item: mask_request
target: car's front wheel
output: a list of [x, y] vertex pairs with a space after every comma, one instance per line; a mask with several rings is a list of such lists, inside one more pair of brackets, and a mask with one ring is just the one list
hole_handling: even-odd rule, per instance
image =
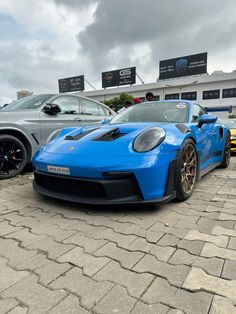
[[231, 146], [230, 133], [227, 134], [225, 145], [224, 148], [224, 155], [223, 160], [219, 167], [222, 168], [227, 168], [229, 166], [231, 154]]
[[194, 189], [197, 180], [198, 166], [198, 161], [197, 154], [194, 142], [190, 139], [186, 140], [180, 153], [177, 165], [176, 174], [175, 187], [176, 185], [176, 198], [181, 201], [185, 200], [190, 197]]
[[0, 136], [0, 180], [12, 178], [13, 177], [20, 173], [24, 168], [26, 164], [27, 158], [27, 153], [26, 149], [24, 145], [19, 139], [15, 137], [10, 135], [3, 134], [1, 135]]

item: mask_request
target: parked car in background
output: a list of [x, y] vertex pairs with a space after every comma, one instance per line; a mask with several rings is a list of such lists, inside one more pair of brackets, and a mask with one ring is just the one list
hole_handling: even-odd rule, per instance
[[27, 163], [30, 163], [33, 155], [41, 145], [46, 143], [48, 137], [54, 130], [66, 127], [81, 126], [99, 123], [105, 118], [109, 116], [115, 115], [115, 112], [105, 105], [101, 103], [79, 95], [73, 94], [40, 94], [26, 97], [10, 104], [0, 110], [0, 179], [7, 179], [15, 176], [23, 170]]
[[223, 123], [228, 126], [229, 130], [230, 128], [231, 138], [230, 136], [231, 142], [231, 152], [236, 152], [236, 119], [220, 119], [221, 123]]

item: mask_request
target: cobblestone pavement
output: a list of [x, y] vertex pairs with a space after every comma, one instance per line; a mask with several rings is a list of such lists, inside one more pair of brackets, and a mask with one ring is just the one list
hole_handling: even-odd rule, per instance
[[236, 314], [236, 157], [234, 157], [229, 168], [215, 170], [203, 178], [190, 199], [181, 203], [173, 202], [167, 205], [152, 207], [121, 207], [117, 208], [105, 207], [91, 207], [56, 201], [36, 194], [32, 189], [32, 175], [28, 174], [6, 181], [0, 181], [0, 313], [22, 314], [26, 313], [75, 314], [95, 313], [170, 314], [194, 313], [205, 314]]

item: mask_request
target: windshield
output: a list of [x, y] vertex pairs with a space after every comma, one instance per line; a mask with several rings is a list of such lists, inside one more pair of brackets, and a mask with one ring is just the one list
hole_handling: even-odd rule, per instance
[[222, 123], [224, 123], [227, 127], [231, 129], [234, 128], [236, 129], [236, 120], [224, 119], [223, 119], [218, 120]]
[[0, 110], [3, 111], [20, 110], [23, 109], [35, 109], [41, 105], [45, 101], [53, 96], [52, 94], [45, 94], [41, 95], [29, 96], [13, 102]]
[[185, 102], [181, 101], [161, 101], [159, 102], [148, 102], [140, 104], [136, 104], [123, 111], [111, 120], [110, 124], [118, 123], [135, 122], [166, 122], [179, 123], [188, 122], [189, 104]]

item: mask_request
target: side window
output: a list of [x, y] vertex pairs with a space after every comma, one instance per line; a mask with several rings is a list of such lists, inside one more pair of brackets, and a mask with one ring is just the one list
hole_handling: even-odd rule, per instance
[[205, 112], [203, 108], [196, 104], [195, 103], [193, 107], [192, 122], [197, 122], [199, 121], [199, 117], [204, 114], [205, 114]]
[[84, 114], [92, 115], [96, 116], [100, 115], [99, 109], [97, 104], [96, 103], [86, 99], [82, 99], [81, 97], [81, 113]]
[[62, 96], [53, 100], [52, 103], [59, 105], [59, 106], [61, 109], [60, 115], [61, 114], [78, 114], [79, 112], [79, 104], [78, 99], [77, 97], [69, 96]]
[[104, 107], [102, 107], [104, 111], [106, 116], [108, 116], [112, 115], [111, 111], [107, 108], [103, 106]]

